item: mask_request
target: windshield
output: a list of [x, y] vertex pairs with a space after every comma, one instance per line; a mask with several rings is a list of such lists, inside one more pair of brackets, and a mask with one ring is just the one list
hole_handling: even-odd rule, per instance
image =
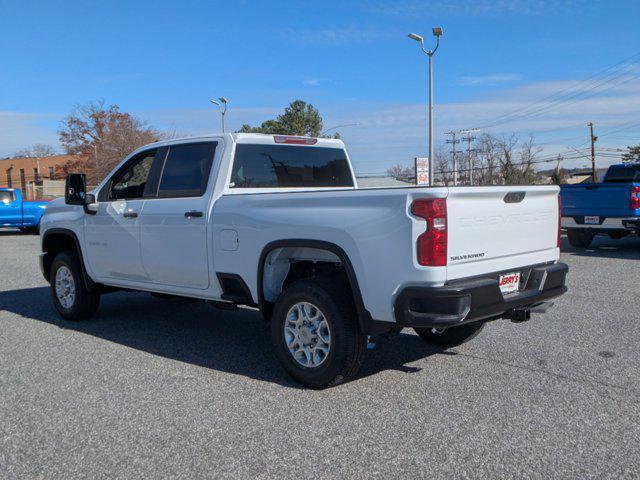
[[640, 164], [627, 164], [623, 165], [612, 165], [607, 171], [604, 182], [611, 183], [631, 183], [640, 181]]
[[0, 203], [7, 204], [11, 203], [14, 199], [14, 195], [12, 191], [0, 191]]

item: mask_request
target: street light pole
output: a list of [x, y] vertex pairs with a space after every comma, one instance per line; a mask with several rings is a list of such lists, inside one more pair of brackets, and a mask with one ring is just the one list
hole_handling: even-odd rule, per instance
[[431, 50], [426, 50], [423, 37], [413, 33], [409, 34], [408, 37], [420, 43], [422, 51], [429, 57], [428, 70], [428, 122], [429, 174], [429, 185], [434, 186], [434, 154], [433, 131], [433, 61], [432, 59], [439, 46], [440, 38], [442, 35], [443, 31], [441, 27], [435, 27], [431, 30], [436, 39], [436, 46]]
[[227, 111], [228, 104], [228, 100], [224, 97], [219, 97], [218, 101], [211, 99], [210, 102], [218, 107], [220, 111], [221, 115], [221, 120], [222, 132], [225, 133], [225, 115]]

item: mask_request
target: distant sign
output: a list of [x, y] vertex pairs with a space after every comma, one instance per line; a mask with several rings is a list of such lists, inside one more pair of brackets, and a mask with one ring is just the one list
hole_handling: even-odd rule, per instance
[[416, 184], [419, 185], [429, 185], [429, 162], [428, 158], [424, 157], [416, 157], [415, 160]]

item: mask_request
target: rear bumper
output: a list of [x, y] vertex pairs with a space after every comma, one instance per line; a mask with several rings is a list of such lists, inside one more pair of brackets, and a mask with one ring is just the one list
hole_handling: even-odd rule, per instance
[[562, 217], [561, 224], [562, 228], [575, 228], [597, 230], [640, 230], [640, 217], [611, 217], [601, 218], [599, 224], [588, 224], [584, 223], [584, 217]]
[[533, 307], [552, 298], [560, 296], [566, 292], [565, 280], [568, 266], [562, 263], [526, 267], [518, 269], [521, 273], [523, 286], [519, 292], [503, 296], [498, 285], [498, 277], [501, 272], [479, 278], [448, 283], [441, 287], [428, 287], [414, 286], [406, 287], [398, 296], [395, 303], [396, 322], [403, 327], [415, 327], [446, 328], [476, 321], [493, 319], [507, 315], [515, 309]]

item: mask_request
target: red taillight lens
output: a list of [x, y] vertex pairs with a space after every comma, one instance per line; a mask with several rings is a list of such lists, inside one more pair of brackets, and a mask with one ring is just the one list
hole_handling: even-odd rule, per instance
[[419, 236], [417, 240], [417, 259], [420, 265], [429, 266], [446, 266], [447, 262], [447, 220], [446, 199], [442, 198], [436, 199], [427, 199], [415, 200], [411, 207], [412, 214], [426, 220], [426, 231]]
[[632, 188], [631, 186], [630, 199], [630, 208], [634, 210], [636, 209], [640, 209], [640, 187], [634, 186]]
[[560, 248], [561, 244], [561, 220], [562, 216], [561, 211], [561, 198], [559, 193], [558, 196], [558, 221], [557, 242], [557, 248]]

